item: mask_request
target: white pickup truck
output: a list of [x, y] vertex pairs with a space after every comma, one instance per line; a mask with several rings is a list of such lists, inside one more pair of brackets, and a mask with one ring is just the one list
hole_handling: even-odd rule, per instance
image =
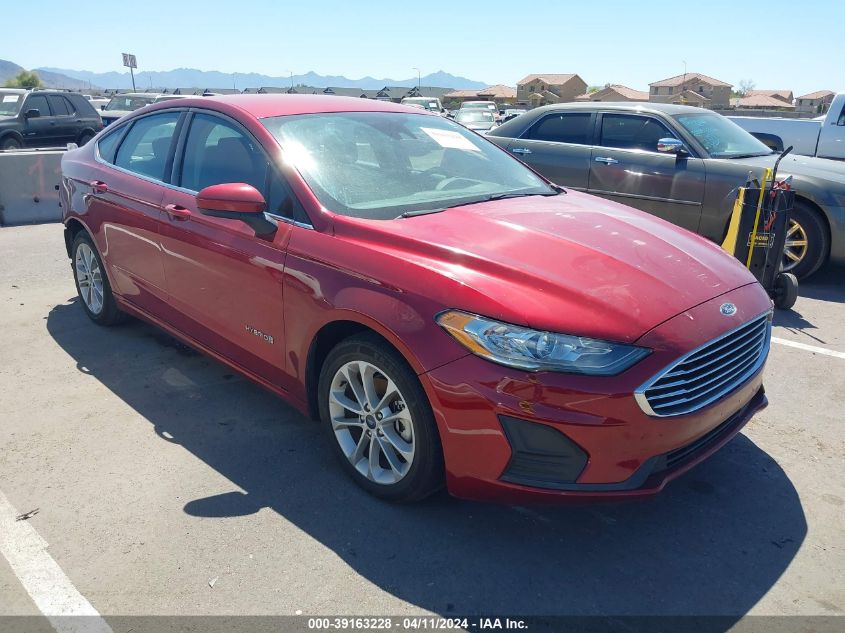
[[826, 115], [813, 119], [795, 119], [781, 118], [730, 116], [731, 120], [776, 151], [781, 151], [791, 145], [795, 154], [838, 160], [845, 160], [845, 92], [840, 92], [834, 98]]

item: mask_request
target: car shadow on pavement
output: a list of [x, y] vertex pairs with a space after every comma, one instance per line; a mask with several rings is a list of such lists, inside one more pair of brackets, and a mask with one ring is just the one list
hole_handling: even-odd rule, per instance
[[713, 457], [672, 484], [653, 500], [615, 504], [523, 508], [465, 502], [442, 494], [414, 506], [395, 506], [374, 499], [355, 486], [335, 461], [328, 433], [268, 392], [239, 377], [224, 366], [184, 347], [151, 326], [135, 321], [118, 328], [97, 329], [74, 301], [51, 309], [47, 322], [48, 332], [86, 374], [94, 377], [147, 420], [162, 441], [177, 443], [242, 490], [172, 505], [162, 510], [209, 518], [243, 516], [268, 507], [334, 552], [368, 582], [422, 609], [442, 614], [596, 615], [744, 615], [765, 595], [789, 565], [806, 536], [807, 526], [799, 497], [787, 476], [771, 457], [742, 434]]

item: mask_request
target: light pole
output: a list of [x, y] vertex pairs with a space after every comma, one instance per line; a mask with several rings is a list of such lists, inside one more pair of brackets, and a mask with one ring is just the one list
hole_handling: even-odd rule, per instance
[[290, 92], [293, 92], [294, 87], [293, 80], [293, 74], [291, 70], [288, 70], [290, 79]]
[[412, 70], [416, 70], [418, 75], [417, 91], [419, 92], [420, 88], [420, 69], [415, 67], [413, 67]]
[[232, 73], [233, 85], [233, 89], [236, 90], [237, 90], [236, 85], [236, 73]]

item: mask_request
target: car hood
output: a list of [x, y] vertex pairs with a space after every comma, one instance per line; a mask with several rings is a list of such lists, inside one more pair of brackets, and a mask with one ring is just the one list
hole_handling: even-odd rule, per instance
[[460, 284], [459, 292], [433, 283], [423, 291], [445, 305], [540, 329], [631, 343], [662, 322], [712, 298], [756, 281], [748, 270], [714, 244], [701, 237], [637, 210], [589, 195], [570, 191], [553, 197], [531, 196], [453, 208], [440, 213], [386, 221], [342, 220], [356, 237], [371, 242], [371, 247], [392, 252], [403, 261], [414, 262]]
[[[778, 170], [778, 179], [787, 176], [821, 178], [845, 185], [845, 162], [813, 157], [797, 155], [787, 155], [780, 163]], [[773, 154], [759, 157], [735, 159], [729, 162], [756, 168], [773, 167], [777, 156]]]

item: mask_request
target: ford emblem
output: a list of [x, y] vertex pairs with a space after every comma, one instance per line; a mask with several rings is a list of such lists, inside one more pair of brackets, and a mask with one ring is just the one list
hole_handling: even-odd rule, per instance
[[733, 316], [737, 311], [737, 307], [732, 303], [725, 303], [720, 306], [720, 311], [722, 315], [727, 316]]

